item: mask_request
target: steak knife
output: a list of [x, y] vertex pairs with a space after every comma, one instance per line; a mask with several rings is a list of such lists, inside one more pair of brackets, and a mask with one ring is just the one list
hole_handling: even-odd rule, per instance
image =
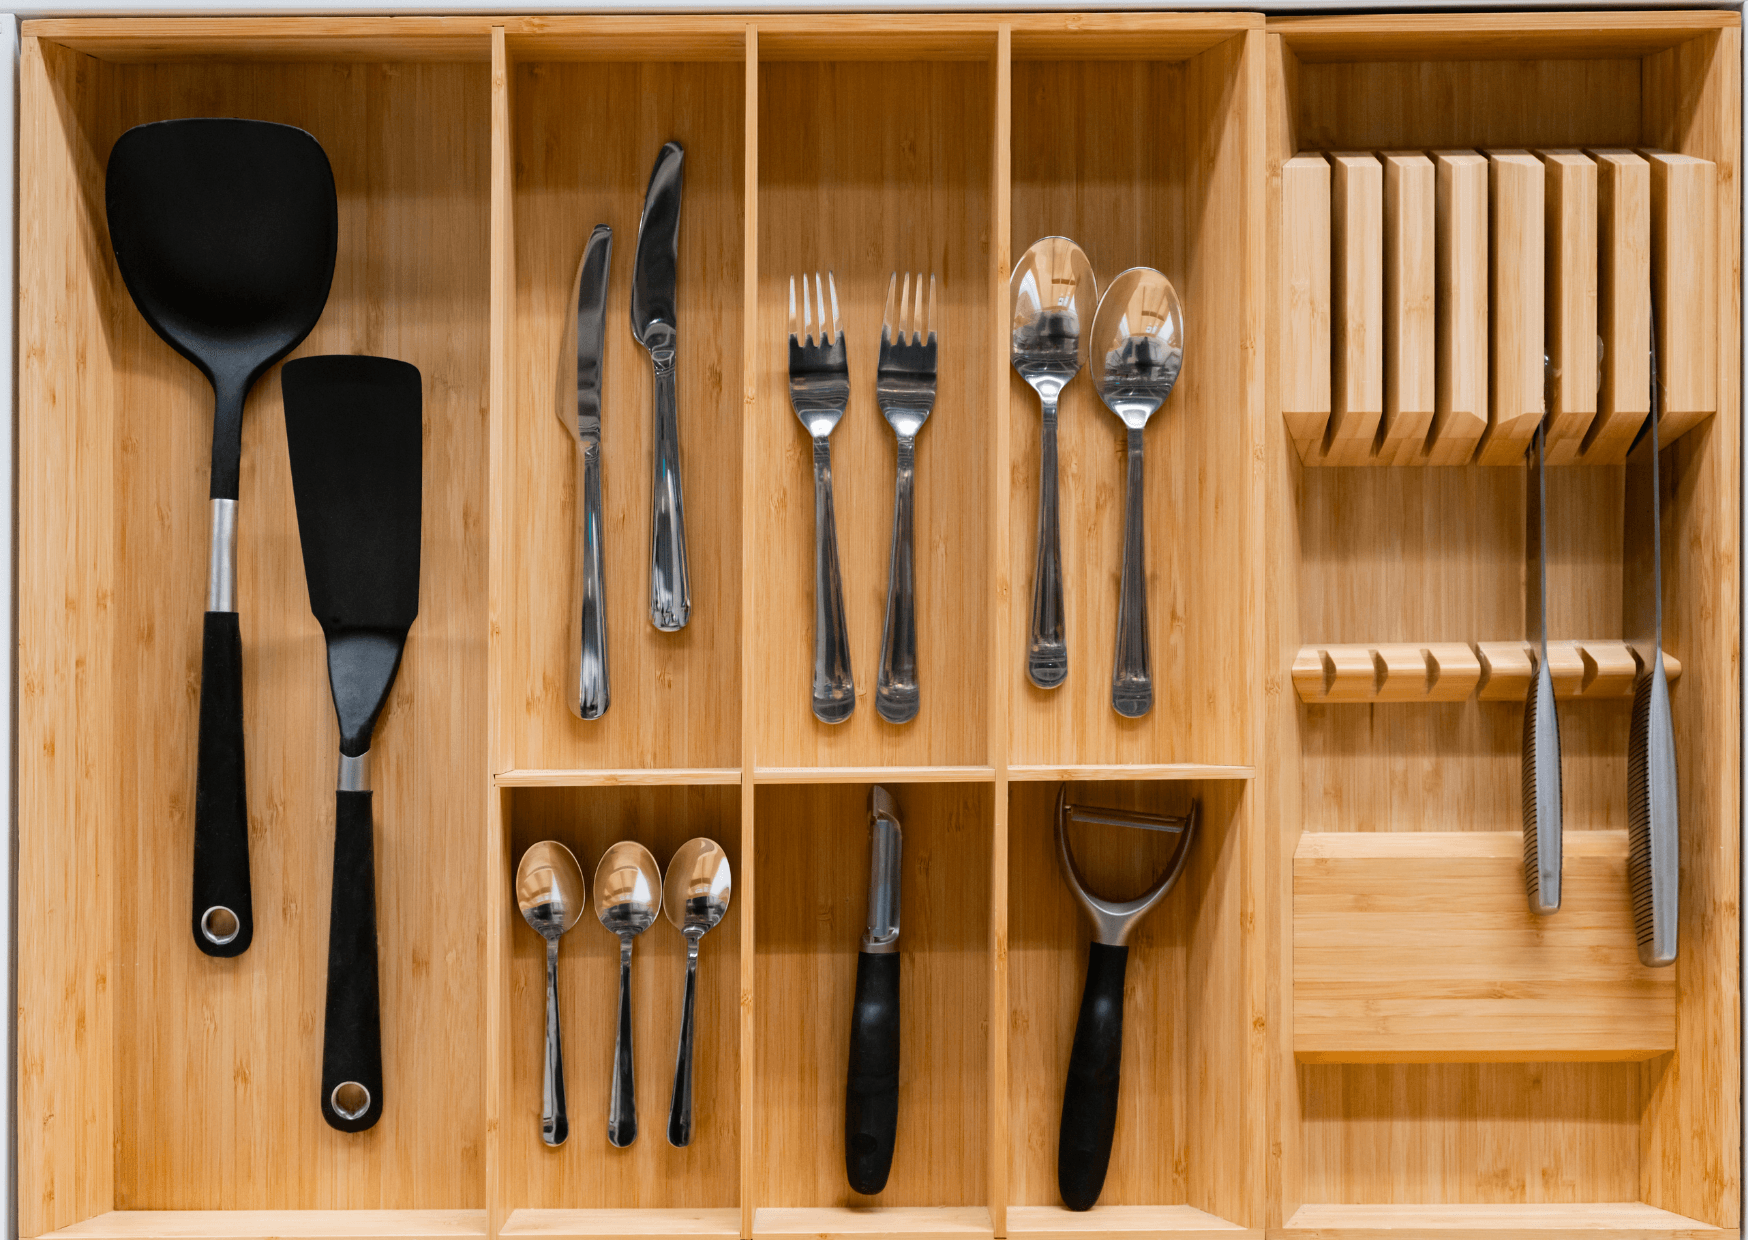
[[571, 653], [568, 700], [571, 711], [584, 720], [600, 719], [611, 703], [602, 553], [601, 420], [601, 392], [606, 309], [613, 231], [605, 224], [595, 226], [584, 250], [577, 277], [576, 404], [574, 424], [559, 405], [559, 418], [576, 442], [577, 527], [574, 539], [572, 616], [569, 645]]
[[688, 624], [690, 607], [680, 463], [675, 376], [677, 344], [676, 282], [678, 230], [683, 174], [683, 148], [675, 141], [663, 145], [653, 168], [640, 221], [630, 304], [632, 334], [650, 354], [654, 375], [654, 435], [650, 583], [650, 620], [657, 630], [676, 631]]
[[1624, 633], [1638, 665], [1628, 751], [1628, 872], [1638, 952], [1642, 965], [1657, 967], [1673, 964], [1677, 950], [1679, 840], [1676, 760], [1669, 690], [1661, 650], [1661, 610], [1659, 433], [1662, 402], [1657, 344], [1656, 305], [1652, 305], [1650, 414], [1627, 459], [1624, 505], [1623, 604]]

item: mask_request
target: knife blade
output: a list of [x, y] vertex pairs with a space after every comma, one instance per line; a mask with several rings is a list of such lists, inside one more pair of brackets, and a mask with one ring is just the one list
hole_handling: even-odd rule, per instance
[[1662, 400], [1657, 343], [1657, 306], [1652, 300], [1650, 414], [1627, 458], [1624, 506], [1623, 578], [1623, 623], [1625, 636], [1638, 664], [1628, 754], [1629, 880], [1639, 958], [1649, 967], [1673, 964], [1677, 950], [1679, 868], [1679, 838], [1677, 770], [1669, 689], [1661, 651], [1661, 593], [1659, 435]]
[[871, 789], [868, 804], [870, 856], [867, 924], [859, 950], [846, 1087], [845, 1134], [845, 1172], [852, 1190], [865, 1195], [882, 1192], [888, 1180], [895, 1146], [898, 1105], [900, 1049], [899, 951], [902, 834], [896, 801], [886, 789], [877, 785]]
[[573, 555], [573, 591], [569, 709], [583, 720], [599, 719], [611, 705], [602, 548], [601, 403], [606, 312], [613, 230], [605, 224], [595, 226], [586, 245], [577, 275], [576, 403], [574, 424], [559, 405], [559, 418], [576, 442], [577, 525]]
[[657, 630], [676, 631], [688, 624], [690, 609], [675, 382], [677, 343], [676, 281], [678, 232], [685, 152], [678, 142], [668, 142], [660, 150], [652, 172], [640, 221], [629, 312], [633, 336], [650, 354], [654, 375], [654, 440], [649, 615]]

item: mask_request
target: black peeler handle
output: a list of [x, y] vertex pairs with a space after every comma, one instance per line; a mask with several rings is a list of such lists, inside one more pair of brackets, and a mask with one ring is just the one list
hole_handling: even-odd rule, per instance
[[194, 826], [192, 933], [197, 948], [211, 957], [235, 957], [252, 943], [253, 925], [245, 781], [242, 652], [239, 617], [235, 611], [209, 611], [204, 614]]
[[898, 1106], [900, 1050], [899, 952], [858, 952], [855, 1002], [852, 1016], [845, 1113], [845, 1163], [848, 1182], [855, 1192], [866, 1195], [880, 1193], [887, 1183], [894, 1154]]
[[337, 804], [321, 1091], [323, 1117], [332, 1128], [356, 1133], [374, 1126], [382, 1114], [383, 1095], [371, 791], [337, 791]]
[[1122, 1047], [1124, 986], [1128, 948], [1093, 942], [1089, 947], [1088, 970], [1067, 1073], [1059, 1135], [1058, 1176], [1059, 1192], [1066, 1207], [1082, 1212], [1094, 1206], [1101, 1192], [1111, 1156], [1117, 1111]]

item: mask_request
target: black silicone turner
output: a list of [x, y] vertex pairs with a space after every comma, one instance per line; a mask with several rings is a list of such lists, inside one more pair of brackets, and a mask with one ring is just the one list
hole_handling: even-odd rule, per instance
[[204, 618], [196, 784], [192, 932], [199, 950], [214, 956], [237, 956], [251, 944], [253, 928], [245, 795], [241, 637], [235, 597], [235, 538], [242, 418], [246, 395], [258, 377], [305, 338], [325, 308], [334, 269], [338, 226], [335, 186], [329, 163], [317, 140], [299, 128], [253, 120], [200, 118], [150, 123], [127, 130], [111, 149], [105, 181], [108, 228], [122, 278], [146, 323], [206, 376], [215, 393], [210, 492], [212, 512], [207, 604]]
[[287, 435], [300, 538], [311, 607], [324, 632], [340, 738], [321, 1100], [325, 1120], [337, 1130], [359, 1132], [377, 1123], [383, 1106], [372, 812], [368, 757], [374, 726], [394, 680], [418, 605], [421, 517], [421, 384], [418, 369], [404, 362], [374, 357], [327, 356], [292, 360], [282, 370]]

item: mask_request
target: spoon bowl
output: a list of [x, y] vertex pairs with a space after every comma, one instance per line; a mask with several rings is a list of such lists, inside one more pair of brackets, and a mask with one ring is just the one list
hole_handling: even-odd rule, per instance
[[697, 964], [699, 940], [725, 918], [732, 892], [731, 868], [724, 848], [713, 840], [698, 837], [682, 845], [671, 860], [666, 875], [663, 904], [668, 919], [686, 938], [688, 956], [680, 1039], [671, 1101], [668, 1134], [670, 1143], [678, 1148], [689, 1145], [692, 1134], [692, 1075]]
[[1017, 262], [1010, 281], [1012, 365], [1039, 396], [1041, 409], [1039, 510], [1027, 671], [1032, 684], [1046, 690], [1064, 683], [1068, 665], [1065, 632], [1065, 608], [1060, 543], [1057, 435], [1057, 404], [1061, 392], [1087, 362], [1088, 335], [1097, 302], [1096, 280], [1086, 254], [1070, 239], [1053, 236], [1036, 241]]
[[518, 907], [527, 923], [547, 941], [547, 991], [546, 1054], [543, 1087], [542, 1140], [549, 1146], [561, 1146], [568, 1136], [557, 984], [557, 955], [559, 938], [578, 924], [586, 904], [586, 889], [581, 869], [570, 849], [555, 841], [541, 841], [529, 847], [517, 866], [515, 889]]
[[1164, 274], [1149, 268], [1130, 268], [1115, 278], [1100, 301], [1091, 332], [1091, 379], [1103, 402], [1126, 426], [1127, 466], [1123, 559], [1116, 644], [1111, 685], [1112, 709], [1125, 718], [1138, 718], [1149, 713], [1153, 702], [1148, 626], [1144, 540], [1144, 426], [1171, 393], [1181, 371], [1184, 336], [1183, 311], [1176, 291]]
[[632, 947], [635, 938], [649, 928], [659, 915], [662, 903], [661, 871], [646, 847], [633, 841], [622, 841], [611, 846], [600, 860], [595, 877], [595, 910], [603, 926], [619, 938], [621, 946], [618, 1016], [608, 1130], [609, 1141], [616, 1147], [628, 1147], [637, 1136], [630, 986]]

